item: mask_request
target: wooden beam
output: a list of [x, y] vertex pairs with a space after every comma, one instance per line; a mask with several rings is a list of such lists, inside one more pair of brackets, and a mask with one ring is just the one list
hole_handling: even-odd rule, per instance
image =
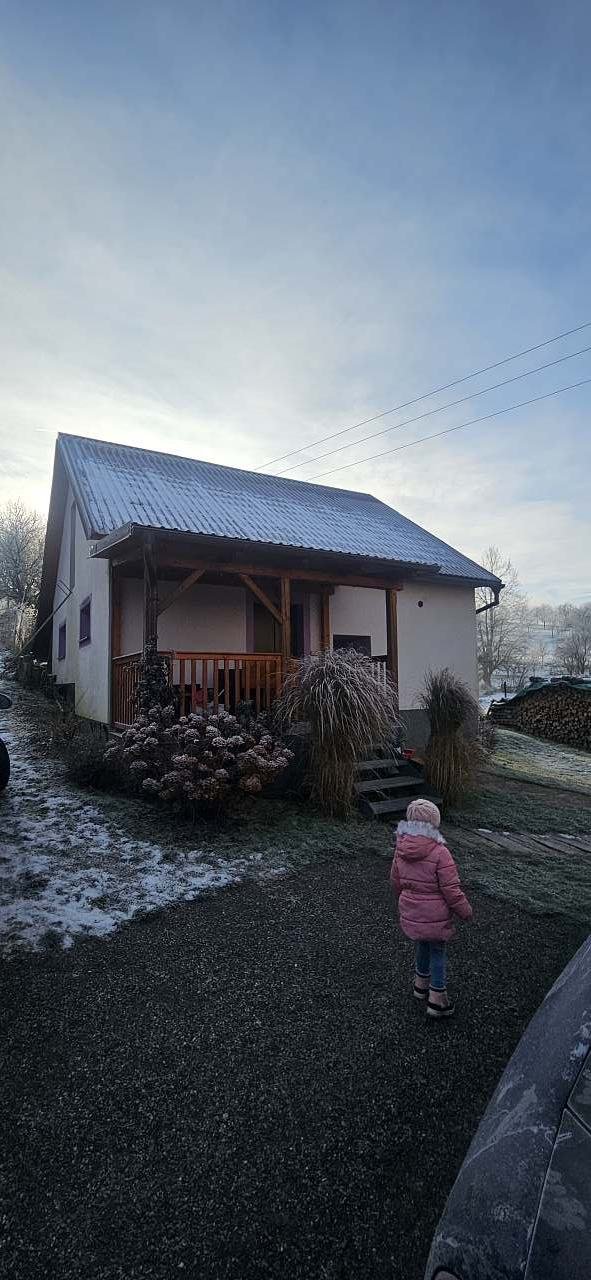
[[157, 646], [158, 620], [158, 592], [156, 567], [154, 559], [152, 541], [147, 539], [143, 548], [144, 580], [144, 623], [143, 638], [144, 650], [151, 645]]
[[356, 574], [349, 574], [345, 571], [332, 573], [324, 570], [312, 570], [287, 567], [278, 565], [272, 566], [232, 562], [196, 561], [163, 554], [159, 558], [159, 566], [180, 568], [198, 567], [209, 573], [232, 574], [237, 576], [287, 578], [291, 581], [313, 582], [321, 584], [345, 585], [375, 589], [402, 589], [402, 584], [394, 577], [372, 577]]
[[280, 625], [282, 622], [282, 616], [281, 612], [266, 593], [252, 578], [248, 573], [240, 572], [237, 566], [236, 572], [241, 580], [252, 593], [268, 610]]
[[173, 591], [169, 593], [159, 605], [157, 611], [159, 616], [166, 610], [191, 587], [202, 577], [205, 571], [203, 568], [197, 568], [192, 571]]
[[291, 585], [290, 580], [287, 576], [282, 576], [281, 581], [281, 615], [282, 637], [282, 658], [286, 663], [291, 656]]
[[386, 593], [387, 651], [387, 668], [398, 689], [398, 640], [397, 617], [397, 593], [395, 589], [387, 588]]
[[121, 577], [112, 567], [111, 572], [111, 657], [114, 658], [121, 655], [121, 639], [122, 623], [121, 600]]
[[331, 645], [330, 612], [330, 593], [328, 589], [324, 588], [321, 593], [321, 648], [323, 651], [329, 649]]

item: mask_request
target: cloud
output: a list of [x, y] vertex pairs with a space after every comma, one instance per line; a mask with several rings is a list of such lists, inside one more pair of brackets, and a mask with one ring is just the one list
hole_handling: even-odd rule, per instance
[[[0, 73], [0, 109], [3, 121], [2, 185], [6, 198], [0, 235], [0, 339], [6, 365], [0, 390], [0, 499], [18, 493], [42, 508], [47, 505], [55, 433], [64, 430], [251, 467], [586, 319], [591, 256], [585, 231], [587, 119], [581, 100], [565, 91], [566, 58], [545, 81], [541, 67], [521, 59], [527, 33], [518, 30], [510, 66], [489, 60], [477, 20], [449, 31], [434, 7], [432, 39], [405, 12], [368, 24], [353, 4], [329, 13], [315, 43], [305, 22], [247, 24], [238, 7], [226, 3], [219, 21], [187, 19], [183, 6], [143, 11], [141, 24], [125, 16], [137, 58], [121, 40], [80, 62], [64, 53], [60, 76], [51, 82], [20, 53]], [[584, 542], [589, 535], [585, 478], [589, 473], [588, 393], [580, 392], [329, 477], [329, 484], [368, 489], [476, 558], [491, 541], [511, 555], [531, 593], [560, 596], [587, 589]], [[376, 441], [375, 452], [565, 382], [591, 374], [588, 357]], [[566, 146], [550, 155], [558, 104]], [[293, 473], [303, 479], [329, 467], [329, 461]], [[367, 444], [342, 456], [342, 462], [375, 451]]]

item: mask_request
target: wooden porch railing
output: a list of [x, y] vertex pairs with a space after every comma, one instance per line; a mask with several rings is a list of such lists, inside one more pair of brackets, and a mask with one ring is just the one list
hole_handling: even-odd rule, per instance
[[[240, 702], [251, 701], [257, 714], [268, 709], [281, 690], [283, 666], [282, 656], [276, 653], [236, 654], [197, 653], [190, 651], [168, 651], [162, 653], [168, 664], [170, 682], [177, 693], [177, 709], [180, 716], [201, 708], [217, 711], [221, 708], [233, 713]], [[137, 715], [141, 654], [135, 653], [115, 658], [112, 663], [112, 724], [120, 728], [129, 726]]]
[[[233, 713], [240, 702], [252, 702], [257, 714], [269, 709], [282, 688], [285, 665], [281, 655], [276, 653], [236, 654], [197, 653], [190, 651], [161, 651], [161, 655], [167, 662], [170, 682], [176, 691], [178, 716], [182, 716], [201, 708], [217, 711], [221, 708]], [[135, 653], [114, 658], [112, 662], [112, 724], [120, 729], [129, 726], [137, 715], [141, 653]], [[385, 657], [375, 657], [376, 677], [381, 681], [385, 681], [387, 665]]]
[[205, 706], [216, 712], [221, 708], [233, 712], [240, 702], [252, 701], [257, 714], [261, 711], [268, 710], [282, 688], [282, 656], [276, 653], [240, 654], [219, 654], [184, 652], [177, 651], [172, 656], [172, 683], [178, 690], [180, 716]]

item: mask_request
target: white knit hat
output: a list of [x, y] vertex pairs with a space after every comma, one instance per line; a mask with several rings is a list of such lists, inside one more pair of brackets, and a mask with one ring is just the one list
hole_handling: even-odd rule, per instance
[[407, 809], [406, 815], [407, 821], [422, 822], [428, 823], [434, 827], [439, 828], [441, 820], [441, 816], [439, 810], [436, 805], [427, 799], [418, 798], [410, 802]]

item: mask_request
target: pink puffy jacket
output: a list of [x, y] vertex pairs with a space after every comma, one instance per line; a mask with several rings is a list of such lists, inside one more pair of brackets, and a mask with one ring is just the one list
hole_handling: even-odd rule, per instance
[[403, 932], [410, 938], [417, 941], [449, 941], [455, 934], [453, 914], [465, 920], [472, 918], [472, 909], [462, 890], [456, 865], [437, 828], [428, 823], [403, 821], [398, 824], [395, 856], [392, 866], [390, 880], [399, 903], [400, 922]]

